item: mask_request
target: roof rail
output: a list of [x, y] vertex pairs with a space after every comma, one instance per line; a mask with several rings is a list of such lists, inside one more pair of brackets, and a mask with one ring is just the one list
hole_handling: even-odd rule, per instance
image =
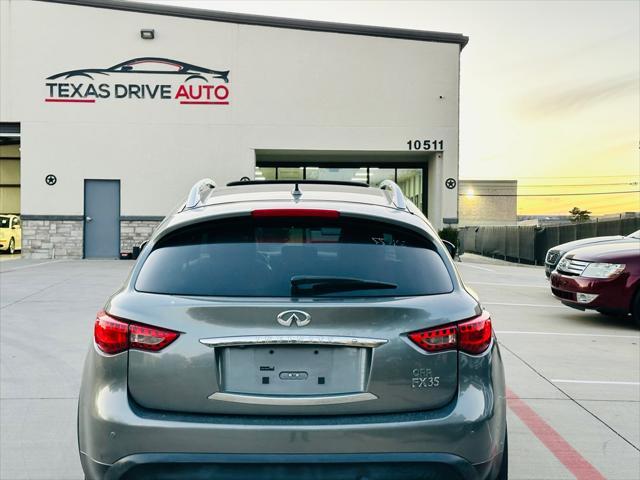
[[402, 210], [407, 210], [407, 206], [404, 195], [400, 187], [396, 183], [391, 180], [387, 179], [387, 180], [382, 181], [379, 187], [384, 190], [390, 190], [392, 193], [392, 201], [396, 208]]
[[307, 184], [328, 185], [341, 185], [345, 186], [368, 187], [368, 184], [363, 182], [349, 181], [342, 181], [301, 179], [299, 180], [258, 180], [234, 181], [227, 183], [227, 186], [261, 185], [278, 184], [282, 185], [293, 184], [298, 184], [303, 185]]
[[195, 208], [206, 196], [210, 191], [216, 187], [215, 183], [212, 179], [208, 178], [204, 178], [195, 183], [191, 189], [187, 198], [184, 209], [188, 209]]

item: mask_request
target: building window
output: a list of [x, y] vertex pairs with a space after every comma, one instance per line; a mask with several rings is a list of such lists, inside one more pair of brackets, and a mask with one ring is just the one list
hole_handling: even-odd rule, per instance
[[255, 171], [255, 180], [303, 180], [348, 181], [366, 183], [377, 188], [385, 179], [393, 180], [400, 186], [406, 197], [426, 214], [427, 207], [426, 202], [426, 195], [425, 168], [420, 167], [404, 168], [371, 165], [367, 166], [341, 165], [332, 166], [323, 165], [319, 166], [309, 165], [304, 166], [287, 164], [283, 165], [268, 164], [268, 166], [258, 165]]

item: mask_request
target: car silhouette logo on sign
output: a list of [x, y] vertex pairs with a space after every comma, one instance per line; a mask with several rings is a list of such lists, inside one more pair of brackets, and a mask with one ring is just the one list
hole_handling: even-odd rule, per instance
[[291, 326], [295, 322], [298, 327], [302, 327], [308, 325], [311, 320], [311, 315], [306, 312], [297, 310], [288, 310], [280, 313], [277, 317], [277, 322], [282, 325], [287, 327]]

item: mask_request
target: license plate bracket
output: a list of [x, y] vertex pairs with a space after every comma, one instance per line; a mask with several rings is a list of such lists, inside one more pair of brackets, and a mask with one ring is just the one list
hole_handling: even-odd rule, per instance
[[365, 392], [371, 348], [317, 345], [262, 345], [258, 346], [237, 346], [222, 348], [220, 352], [221, 392], [254, 395], [291, 395], [295, 396], [314, 395], [335, 395]]

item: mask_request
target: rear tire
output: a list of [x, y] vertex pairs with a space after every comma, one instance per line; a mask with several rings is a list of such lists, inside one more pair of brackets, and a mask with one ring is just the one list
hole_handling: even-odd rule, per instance
[[495, 480], [508, 480], [508, 437], [506, 432], [505, 434], [505, 443], [503, 452], [500, 466]]

